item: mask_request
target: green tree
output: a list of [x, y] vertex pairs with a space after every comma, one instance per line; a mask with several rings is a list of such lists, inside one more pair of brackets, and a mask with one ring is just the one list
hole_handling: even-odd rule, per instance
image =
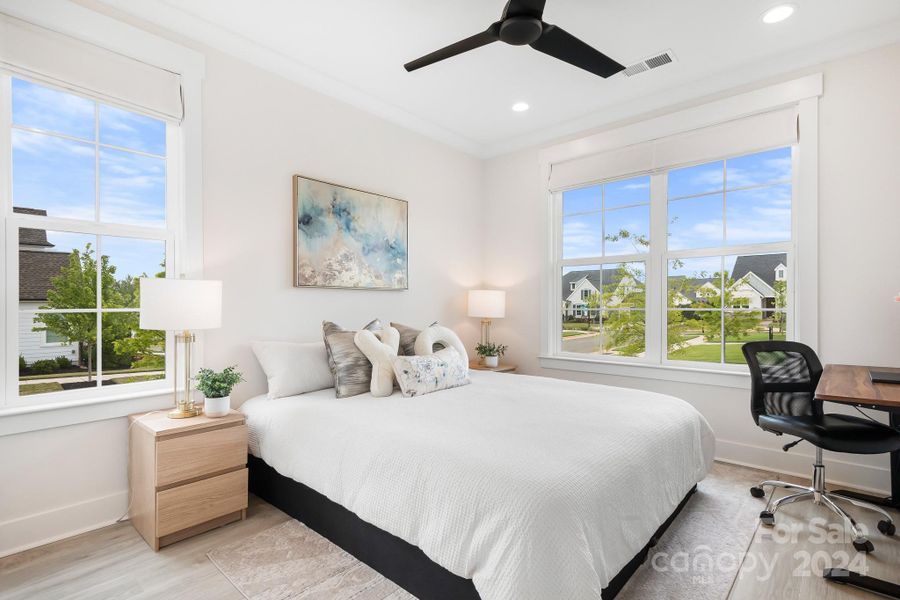
[[615, 274], [610, 281], [602, 286], [602, 304], [607, 310], [602, 311], [602, 331], [605, 343], [610, 350], [625, 356], [634, 356], [646, 351], [646, 336], [645, 319], [646, 299], [645, 278], [643, 270], [631, 263], [622, 263], [617, 268]]
[[[51, 282], [47, 295], [47, 303], [40, 308], [61, 309], [81, 309], [95, 307], [97, 302], [97, 263], [93, 246], [89, 242], [82, 251], [73, 250], [69, 257], [69, 262]], [[81, 357], [86, 363], [89, 382], [93, 378], [97, 346], [97, 328], [96, 313], [42, 313], [36, 316], [34, 331], [51, 331], [63, 337], [70, 343], [78, 343]], [[143, 336], [143, 343], [117, 344], [122, 341], [128, 341], [137, 335], [139, 318], [137, 313], [107, 313], [102, 316], [102, 334], [105, 363], [115, 366], [130, 364], [132, 355], [139, 349], [156, 343], [152, 336]], [[138, 288], [133, 278], [128, 277], [120, 281], [115, 278], [116, 267], [110, 263], [108, 256], [100, 256], [101, 302], [103, 308], [139, 307]]]
[[[142, 357], [141, 364], [145, 366], [164, 367], [164, 358], [162, 354], [165, 344], [165, 331], [160, 331], [139, 329], [137, 319], [129, 336], [116, 338], [114, 345], [116, 352], [120, 354]], [[119, 290], [128, 306], [135, 307], [140, 307], [140, 287], [137, 279], [129, 275], [124, 279], [117, 282]], [[165, 278], [165, 260], [160, 265], [161, 270], [153, 276], [157, 278]]]
[[775, 291], [775, 307], [778, 312], [774, 312], [771, 317], [772, 325], [781, 333], [786, 332], [786, 323], [785, 312], [780, 312], [786, 309], [787, 305], [787, 286], [786, 281], [775, 281], [773, 287]]
[[[59, 275], [51, 279], [51, 286], [47, 294], [47, 304], [41, 308], [62, 309], [81, 309], [96, 306], [97, 298], [97, 266], [92, 245], [88, 243], [83, 251], [73, 250], [69, 258], [69, 262], [61, 271]], [[76, 342], [87, 358], [88, 380], [92, 380], [93, 370], [93, 360], [97, 339], [97, 326], [95, 313], [41, 313], [34, 319], [43, 327], [35, 327], [34, 331], [51, 331], [66, 338], [69, 343]], [[101, 273], [104, 305], [109, 305], [119, 299], [114, 288], [114, 267], [109, 265], [107, 256], [101, 258]]]

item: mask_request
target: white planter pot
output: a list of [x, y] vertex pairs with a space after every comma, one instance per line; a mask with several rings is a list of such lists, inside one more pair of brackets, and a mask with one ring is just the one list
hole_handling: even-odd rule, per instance
[[493, 368], [497, 367], [499, 363], [499, 356], [485, 356], [483, 358], [485, 366]]
[[209, 417], [224, 417], [229, 413], [230, 407], [230, 396], [218, 398], [204, 398], [204, 414]]

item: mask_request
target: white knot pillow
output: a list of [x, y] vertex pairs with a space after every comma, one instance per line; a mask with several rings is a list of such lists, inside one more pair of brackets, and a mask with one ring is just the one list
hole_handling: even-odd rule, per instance
[[445, 348], [450, 347], [454, 348], [463, 359], [464, 364], [468, 366], [469, 361], [467, 352], [465, 347], [458, 336], [450, 329], [440, 325], [434, 324], [423, 330], [417, 337], [415, 344], [415, 355], [424, 356], [434, 354], [433, 349], [436, 343], [442, 344]]
[[372, 375], [370, 387], [371, 396], [382, 397], [390, 396], [393, 392], [394, 377], [393, 360], [397, 357], [400, 340], [400, 332], [393, 327], [388, 327], [377, 333], [367, 330], [357, 331], [354, 337], [355, 344], [372, 364]]

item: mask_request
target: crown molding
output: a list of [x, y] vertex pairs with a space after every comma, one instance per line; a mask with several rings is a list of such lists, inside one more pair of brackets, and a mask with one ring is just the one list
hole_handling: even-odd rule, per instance
[[481, 145], [366, 92], [358, 88], [315, 69], [287, 55], [267, 47], [240, 34], [222, 27], [184, 9], [160, 0], [98, 0], [103, 4], [142, 19], [285, 78], [296, 82], [314, 91], [338, 100], [424, 136], [474, 156], [481, 158]]
[[483, 146], [482, 157], [494, 157], [562, 140], [567, 137], [595, 130], [639, 116], [699, 100], [712, 100], [711, 96], [784, 76], [796, 77], [798, 71], [818, 67], [827, 62], [900, 42], [900, 19], [786, 54], [774, 56], [671, 88], [660, 90], [646, 97], [634, 99], [597, 110], [582, 117], [561, 123], [555, 126], [497, 143]]
[[858, 31], [789, 53], [772, 56], [677, 86], [658, 90], [648, 95], [608, 106], [599, 107], [586, 115], [523, 135], [492, 143], [479, 143], [315, 69], [291, 57], [274, 50], [162, 0], [97, 0], [103, 4], [122, 11], [241, 59], [321, 93], [478, 158], [487, 159], [542, 145], [639, 116], [712, 96], [753, 83], [789, 74], [839, 58], [863, 52], [900, 41], [900, 20], [885, 23], [873, 28]]

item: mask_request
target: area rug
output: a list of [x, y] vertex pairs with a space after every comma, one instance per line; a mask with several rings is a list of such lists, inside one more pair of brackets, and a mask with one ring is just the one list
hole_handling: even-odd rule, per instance
[[[634, 575], [616, 600], [642, 600], [654, 598], [704, 600], [725, 600], [757, 526], [761, 500], [750, 497], [748, 489], [766, 475], [758, 471], [716, 463], [682, 512], [650, 554], [647, 561]], [[207, 556], [248, 600], [416, 600], [413, 596], [296, 520], [292, 519], [248, 538], [211, 550]]]
[[764, 500], [753, 498], [748, 489], [773, 474], [760, 471], [716, 462], [682, 512], [662, 537], [658, 545], [651, 550], [647, 560], [632, 577], [615, 600], [641, 600], [657, 598], [695, 600], [726, 600], [758, 526], [758, 516], [765, 504]]
[[414, 600], [415, 598], [372, 569], [296, 520], [292, 519], [247, 538], [212, 550], [206, 555], [247, 600]]

